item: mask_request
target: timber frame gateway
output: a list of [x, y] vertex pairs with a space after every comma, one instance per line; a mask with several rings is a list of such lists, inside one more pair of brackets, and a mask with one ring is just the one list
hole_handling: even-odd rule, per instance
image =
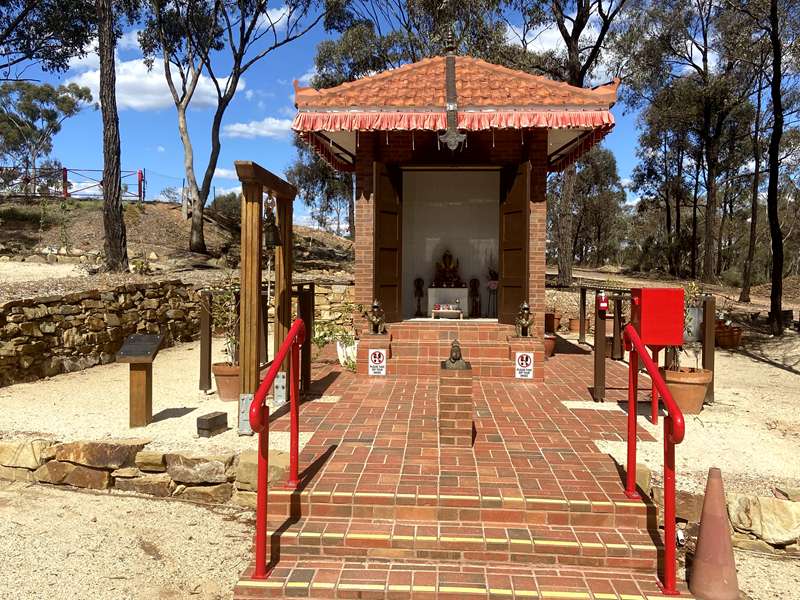
[[[446, 56], [434, 57], [325, 90], [295, 87], [298, 112], [292, 127], [335, 169], [355, 174], [355, 300], [367, 310], [377, 298], [384, 312], [389, 334], [380, 339], [370, 337], [366, 320], [355, 320], [360, 340], [358, 371], [367, 373], [368, 350], [380, 343], [388, 362], [388, 374], [433, 374], [447, 354], [451, 339], [460, 339], [465, 355], [484, 376], [514, 377], [513, 356], [522, 349], [533, 357], [532, 380], [543, 380], [547, 174], [565, 168], [602, 139], [615, 124], [610, 109], [616, 100], [618, 80], [594, 89], [582, 89], [449, 52]], [[534, 320], [530, 337], [516, 338], [513, 326], [523, 303], [528, 303]], [[438, 315], [458, 316], [454, 319], [431, 318]]]

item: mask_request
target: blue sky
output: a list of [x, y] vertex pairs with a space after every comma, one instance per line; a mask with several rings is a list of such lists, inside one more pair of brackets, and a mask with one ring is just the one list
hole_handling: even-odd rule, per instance
[[[223, 122], [222, 148], [214, 182], [218, 194], [239, 187], [233, 173], [233, 160], [252, 160], [281, 175], [296, 156], [288, 128], [294, 113], [292, 79], [308, 80], [312, 72], [315, 47], [326, 35], [320, 26], [304, 37], [273, 52], [246, 72]], [[148, 198], [156, 198], [164, 187], [180, 187], [183, 174], [183, 153], [177, 129], [176, 113], [162, 73], [155, 70], [148, 72], [142, 61], [134, 32], [128, 32], [119, 43], [117, 70], [118, 74], [117, 89], [122, 147], [122, 168], [128, 170], [145, 169]], [[55, 139], [53, 155], [70, 169], [102, 169], [102, 124], [99, 110], [87, 107], [77, 116], [65, 122], [62, 130]], [[208, 81], [197, 92], [188, 116], [195, 152], [195, 168], [200, 178], [207, 162], [209, 146], [209, 133], [215, 95]], [[625, 115], [621, 104], [613, 109], [617, 124], [604, 143], [616, 155], [621, 178], [628, 178], [635, 164], [636, 119], [634, 114]], [[99, 76], [96, 55], [74, 61], [69, 72], [58, 75], [45, 75], [42, 79], [55, 83], [74, 81], [95, 90]], [[306, 209], [297, 204], [298, 218], [305, 221]]]

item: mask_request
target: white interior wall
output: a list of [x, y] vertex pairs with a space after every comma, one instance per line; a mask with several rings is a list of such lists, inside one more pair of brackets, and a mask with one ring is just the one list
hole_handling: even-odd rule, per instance
[[[460, 276], [467, 284], [472, 277], [480, 279], [481, 303], [482, 313], [486, 314], [488, 298], [486, 287], [489, 264], [497, 269], [499, 221], [499, 171], [465, 171], [461, 170], [427, 171], [403, 171], [403, 229], [402, 264], [403, 318], [412, 318], [416, 310], [413, 281], [416, 277], [423, 277], [425, 294], [435, 274], [435, 264], [448, 248], [460, 264]], [[422, 311], [426, 312], [427, 294], [422, 300]]]

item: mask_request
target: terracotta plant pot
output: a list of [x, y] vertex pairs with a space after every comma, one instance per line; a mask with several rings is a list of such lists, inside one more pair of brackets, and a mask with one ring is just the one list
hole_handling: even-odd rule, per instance
[[[569, 318], [569, 332], [579, 332], [580, 328], [580, 318]], [[585, 330], [587, 333], [590, 329], [590, 321], [587, 317], [586, 322]]]
[[560, 326], [561, 314], [559, 313], [545, 313], [545, 333], [554, 333], [558, 330]]
[[238, 402], [240, 389], [240, 384], [239, 377], [240, 369], [239, 365], [231, 365], [227, 363], [214, 363], [212, 366], [212, 372], [214, 375], [217, 393], [220, 399], [224, 401], [234, 401]]
[[667, 385], [676, 403], [684, 414], [697, 414], [701, 412], [708, 387], [712, 380], [713, 372], [709, 370], [684, 367], [677, 371], [660, 368], [659, 370]]
[[738, 348], [741, 342], [742, 330], [740, 327], [728, 327], [725, 331], [716, 333], [718, 346], [724, 349], [733, 349]]
[[556, 343], [557, 339], [555, 335], [550, 335], [546, 334], [544, 337], [544, 352], [546, 358], [552, 357], [555, 353]]

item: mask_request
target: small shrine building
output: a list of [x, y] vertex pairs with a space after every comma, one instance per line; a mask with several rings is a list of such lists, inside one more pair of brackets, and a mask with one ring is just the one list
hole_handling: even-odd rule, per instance
[[[528, 302], [535, 320], [531, 337], [525, 344], [534, 354], [534, 380], [542, 380], [545, 300], [546, 200], [547, 174], [564, 169], [597, 143], [615, 126], [610, 110], [615, 102], [619, 80], [591, 89], [576, 87], [451, 52], [327, 89], [300, 88], [295, 81], [296, 116], [292, 128], [336, 170], [355, 174], [355, 302], [368, 309], [374, 299], [380, 300], [392, 339], [412, 339], [401, 326], [455, 328], [473, 325], [498, 331], [495, 341], [509, 338], [506, 347], [513, 349], [513, 326], [523, 302]], [[445, 343], [430, 356], [435, 362], [448, 356]], [[461, 339], [466, 358], [471, 358], [469, 340]], [[366, 333], [366, 321], [357, 322], [360, 334]], [[503, 374], [509, 371], [487, 369], [484, 374]], [[457, 324], [449, 319], [431, 317], [460, 317]]]

